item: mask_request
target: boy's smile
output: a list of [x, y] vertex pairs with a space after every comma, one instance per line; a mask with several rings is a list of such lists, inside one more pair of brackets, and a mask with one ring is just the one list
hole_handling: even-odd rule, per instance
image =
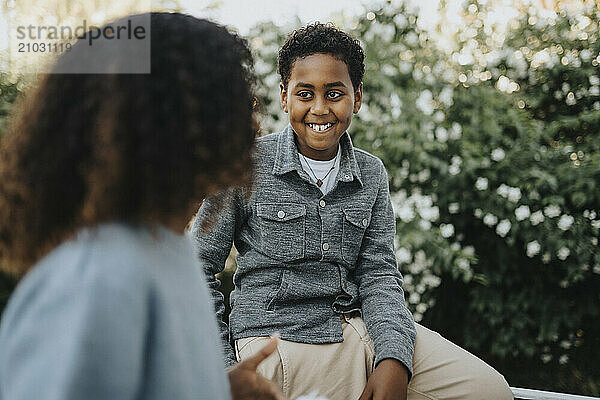
[[281, 102], [283, 110], [289, 114], [289, 121], [296, 134], [299, 151], [306, 157], [317, 160], [330, 160], [336, 155], [340, 138], [349, 126], [353, 115], [360, 109], [362, 97], [362, 84], [354, 90], [347, 66], [344, 62], [328, 54], [317, 53], [297, 60], [293, 63], [287, 88], [281, 87]]

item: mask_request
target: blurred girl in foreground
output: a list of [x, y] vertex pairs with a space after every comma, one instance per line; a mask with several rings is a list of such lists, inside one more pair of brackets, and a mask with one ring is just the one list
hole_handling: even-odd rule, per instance
[[[247, 186], [250, 180], [250, 155], [255, 134], [252, 121], [252, 58], [244, 41], [214, 23], [179, 14], [157, 13], [127, 17], [134, 22], [151, 17], [151, 74], [47, 74], [22, 103], [10, 132], [2, 139], [0, 150], [0, 258], [3, 269], [23, 278], [9, 301], [0, 326], [0, 399], [203, 399], [282, 398], [277, 388], [254, 373], [257, 365], [277, 346], [273, 340], [258, 357], [229, 371], [229, 385], [220, 352], [215, 319], [202, 275], [184, 228], [201, 198], [232, 185]], [[91, 48], [82, 40], [58, 60], [55, 73], [74, 61]], [[121, 59], [109, 60], [117, 68]]]

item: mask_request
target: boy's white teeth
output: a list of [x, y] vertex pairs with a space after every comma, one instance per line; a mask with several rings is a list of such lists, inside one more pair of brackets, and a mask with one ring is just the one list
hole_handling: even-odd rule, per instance
[[334, 125], [332, 123], [322, 124], [309, 124], [311, 123], [307, 124], [310, 128], [316, 131], [323, 131], [329, 129], [329, 128]]

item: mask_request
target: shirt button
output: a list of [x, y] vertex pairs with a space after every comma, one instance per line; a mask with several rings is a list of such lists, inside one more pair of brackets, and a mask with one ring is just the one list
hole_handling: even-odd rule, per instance
[[324, 207], [326, 206], [326, 202], [324, 200], [320, 200], [320, 201], [319, 203], [320, 207]]
[[322, 248], [325, 251], [329, 250], [329, 244], [327, 243], [323, 243]]
[[350, 175], [345, 175], [345, 179], [348, 180], [350, 179]]
[[282, 219], [283, 218], [284, 218], [286, 214], [285, 213], [283, 210], [280, 210], [277, 215], [278, 217]]
[[368, 224], [368, 220], [367, 219], [363, 219], [362, 221], [362, 225], [365, 227], [367, 227]]

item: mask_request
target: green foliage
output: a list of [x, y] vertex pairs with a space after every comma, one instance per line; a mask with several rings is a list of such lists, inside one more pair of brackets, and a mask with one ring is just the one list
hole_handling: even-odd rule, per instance
[[[417, 16], [398, 1], [385, 3], [372, 19], [365, 17], [356, 21], [353, 34], [361, 40], [367, 55], [363, 106], [350, 128], [355, 144], [381, 157], [388, 169], [397, 225], [397, 259], [404, 275], [407, 300], [417, 319], [493, 363], [514, 385], [598, 395], [600, 375], [590, 362], [600, 355], [600, 253], [597, 249], [600, 232], [600, 107], [598, 67], [600, 46], [597, 7], [572, 15], [564, 11], [554, 16], [526, 9], [511, 24], [505, 35], [485, 21], [490, 10], [483, 2], [467, 4], [463, 16], [467, 23], [457, 32], [453, 49], [436, 47], [435, 31], [420, 30]], [[266, 23], [251, 33], [259, 61], [258, 71], [266, 88], [260, 94], [267, 113], [262, 122], [264, 132], [277, 130], [285, 126], [279, 106], [274, 54], [284, 38], [279, 28]]]
[[4, 135], [6, 129], [9, 116], [15, 102], [20, 92], [22, 79], [0, 72], [0, 138]]

